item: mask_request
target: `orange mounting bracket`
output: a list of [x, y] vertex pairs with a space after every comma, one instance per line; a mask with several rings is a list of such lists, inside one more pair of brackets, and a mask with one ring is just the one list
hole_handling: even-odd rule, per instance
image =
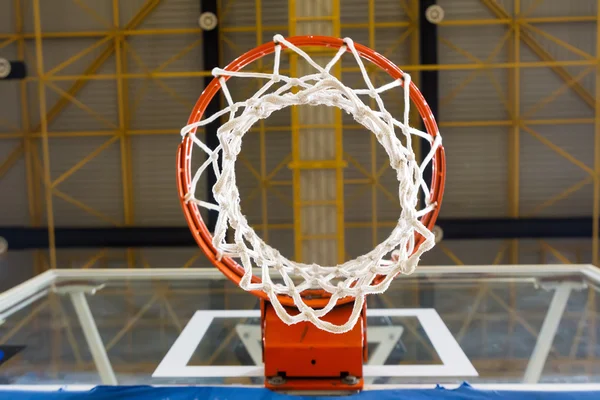
[[[331, 333], [320, 329], [309, 322], [302, 322], [292, 325], [287, 325], [279, 318], [270, 302], [261, 300], [261, 317], [263, 356], [265, 371], [265, 387], [278, 391], [360, 391], [363, 387], [363, 364], [367, 357], [366, 318], [366, 305], [362, 311], [359, 320], [350, 331], [340, 334]], [[342, 324], [350, 317], [354, 302], [336, 306], [325, 318], [329, 323]], [[293, 312], [294, 308], [288, 308], [288, 312]]]

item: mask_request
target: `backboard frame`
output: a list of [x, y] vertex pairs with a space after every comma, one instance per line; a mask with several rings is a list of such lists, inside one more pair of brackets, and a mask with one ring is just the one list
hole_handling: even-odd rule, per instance
[[[387, 377], [434, 377], [438, 376], [467, 377], [479, 376], [477, 372], [450, 332], [438, 313], [433, 309], [368, 309], [366, 317], [416, 317], [419, 321], [443, 364], [415, 364], [385, 365], [381, 359], [372, 359], [363, 367], [364, 378]], [[156, 378], [217, 377], [264, 377], [264, 367], [260, 365], [248, 366], [192, 366], [187, 364], [215, 318], [260, 318], [260, 310], [202, 310], [196, 312], [185, 327], [180, 335], [163, 359], [152, 376]], [[367, 327], [367, 340], [371, 342], [378, 337], [373, 335], [374, 330]], [[254, 362], [258, 358], [254, 355]]]
[[[75, 308], [79, 307], [82, 312], [78, 313], [77, 317], [83, 330], [87, 330], [86, 339], [100, 377], [104, 384], [116, 384], [110, 377], [114, 375], [110, 361], [105, 355], [105, 347], [99, 337], [93, 315], [85, 312], [87, 302], [86, 295], [102, 284], [112, 282], [147, 281], [159, 280], [188, 281], [225, 280], [223, 276], [217, 269], [169, 269], [160, 268], [140, 270], [120, 269], [99, 269], [81, 270], [65, 269], [49, 270], [5, 292], [0, 294], [0, 322], [38, 300], [49, 293], [60, 291], [64, 294], [68, 294], [73, 302], [81, 302]], [[559, 321], [571, 291], [577, 288], [573, 281], [561, 282], [547, 282], [549, 277], [557, 275], [582, 275], [600, 289], [600, 269], [591, 265], [503, 265], [501, 266], [473, 266], [419, 267], [411, 277], [427, 277], [431, 280], [469, 280], [478, 274], [483, 280], [493, 282], [529, 279], [534, 282], [543, 277], [540, 281], [544, 289], [553, 291], [552, 301], [549, 305], [534, 353], [531, 357], [538, 359], [532, 362], [525, 379], [522, 383], [500, 384], [478, 384], [477, 387], [535, 390], [535, 388], [554, 387], [561, 391], [563, 386], [575, 390], [591, 390], [599, 385], [588, 383], [572, 383], [565, 385], [538, 384], [538, 378], [548, 353], [548, 343], [552, 342]], [[368, 385], [368, 389], [412, 387], [428, 387], [421, 384], [385, 384], [381, 385]], [[66, 282], [68, 290], [64, 291]]]

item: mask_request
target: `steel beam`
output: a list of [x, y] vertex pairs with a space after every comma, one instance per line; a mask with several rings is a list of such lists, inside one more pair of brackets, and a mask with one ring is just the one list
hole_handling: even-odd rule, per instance
[[[548, 62], [554, 61], [554, 58], [525, 30], [521, 28], [520, 36], [520, 40], [524, 43], [541, 59]], [[482, 3], [494, 14], [500, 19], [510, 19], [510, 16], [502, 6], [491, 0], [481, 0]], [[579, 95], [584, 101], [587, 104], [593, 109], [595, 105], [595, 100], [581, 84], [575, 82], [572, 87], [573, 91]], [[557, 65], [550, 67], [555, 74], [559, 76], [562, 80], [567, 82], [573, 79], [568, 71], [561, 66]], [[518, 25], [526, 25], [521, 18], [515, 23]], [[519, 10], [514, 11], [518, 14]], [[595, 62], [597, 60], [589, 60]], [[519, 63], [518, 59], [516, 62]]]
[[[472, 239], [559, 238], [590, 238], [592, 234], [592, 217], [577, 218], [481, 219], [442, 219], [438, 221], [444, 232], [444, 238], [448, 240], [457, 239]], [[55, 229], [57, 247], [64, 248], [144, 247], [151, 246], [166, 247], [173, 246], [177, 247], [196, 246], [188, 227], [181, 227], [59, 227]], [[48, 248], [47, 228], [43, 227], [15, 227], [0, 227], [0, 236], [5, 237], [9, 243], [10, 249], [15, 250], [42, 248]], [[366, 221], [347, 221], [348, 228], [371, 227], [371, 220]], [[269, 225], [269, 229], [292, 229], [292, 224], [280, 225]], [[394, 226], [395, 221], [378, 221], [378, 227]]]
[[[420, 0], [418, 3], [417, 15], [415, 19], [418, 25], [419, 64], [424, 65], [433, 66], [438, 65], [438, 26], [428, 21], [426, 17], [427, 9], [432, 6], [436, 5], [437, 0]], [[419, 76], [419, 82], [421, 91], [428, 104], [435, 119], [439, 121], [439, 71], [435, 70], [421, 70]], [[422, 307], [434, 307], [435, 298], [433, 291], [423, 288], [418, 291], [419, 305]], [[422, 138], [418, 146], [420, 160], [423, 161], [429, 152], [431, 145], [426, 139]], [[429, 163], [423, 171], [423, 177], [428, 187], [431, 187], [432, 167], [432, 163]], [[421, 204], [424, 205], [425, 198], [420, 198]], [[424, 129], [424, 125], [421, 123], [420, 129]], [[420, 116], [417, 121], [423, 121]]]
[[[219, 67], [220, 58], [219, 54], [220, 46], [220, 32], [217, 0], [200, 0], [200, 13], [211, 12], [217, 16], [217, 26], [212, 30], [202, 30], [202, 38], [204, 45], [202, 46], [203, 66], [205, 71], [210, 71], [214, 68]], [[217, 135], [217, 131], [221, 123], [220, 118], [209, 124], [204, 127], [205, 137], [205, 143], [209, 148], [214, 149], [218, 146], [219, 142]], [[206, 194], [208, 203], [216, 203], [213, 194], [212, 189], [216, 182], [216, 177], [213, 169], [208, 167], [206, 180], [207, 188]], [[214, 114], [221, 110], [221, 97], [218, 93], [208, 105], [205, 111], [205, 115], [209, 116]], [[213, 210], [208, 210], [208, 219], [207, 228], [213, 232], [219, 213]], [[208, 75], [204, 77], [204, 87], [207, 87], [213, 79], [213, 75]]]
[[[111, 45], [99, 55], [77, 79], [71, 79], [76, 81], [67, 93], [73, 97], [84, 87], [87, 82], [100, 68], [110, 57], [114, 53], [115, 49], [113, 45]], [[157, 7], [161, 0], [148, 0], [132, 20], [126, 25], [125, 30], [133, 30]], [[67, 98], [61, 97], [47, 113], [47, 119], [48, 123], [54, 120], [70, 102]], [[33, 129], [33, 131], [37, 131], [41, 128], [38, 126]], [[50, 76], [47, 80], [53, 80]], [[40, 31], [40, 38], [42, 37]], [[60, 78], [55, 76], [54, 78]]]
[[[419, 7], [418, 15], [419, 25], [419, 46], [420, 64], [430, 66], [438, 65], [438, 30], [437, 25], [428, 21], [426, 17], [426, 12], [429, 7], [436, 5], [437, 0], [419, 0]], [[428, 104], [435, 118], [439, 119], [438, 107], [439, 103], [439, 71], [435, 70], [422, 70], [420, 73], [420, 89]], [[431, 146], [426, 139], [421, 139], [421, 156], [424, 158], [428, 153]], [[432, 168], [430, 163], [424, 170], [423, 175], [429, 188]]]

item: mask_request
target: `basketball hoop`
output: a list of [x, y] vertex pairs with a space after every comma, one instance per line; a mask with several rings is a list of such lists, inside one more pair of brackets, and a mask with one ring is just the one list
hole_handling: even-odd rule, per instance
[[[367, 294], [384, 292], [397, 274], [409, 274], [413, 272], [422, 254], [434, 247], [435, 239], [432, 230], [439, 211], [445, 182], [445, 157], [436, 122], [425, 100], [409, 76], [380, 54], [351, 40], [318, 36], [284, 37], [276, 35], [273, 41], [245, 53], [223, 69], [213, 69], [214, 78], [201, 95], [182, 133], [183, 139], [178, 152], [178, 189], [187, 222], [198, 244], [211, 262], [240, 287], [271, 303], [278, 317], [289, 326], [305, 320], [328, 332], [343, 333], [352, 329], [361, 314]], [[390, 236], [365, 255], [336, 266], [297, 263], [286, 258], [262, 240], [250, 226], [242, 212], [235, 174], [235, 162], [240, 151], [243, 136], [257, 121], [268, 118], [273, 112], [297, 105], [327, 106], [340, 108], [354, 117], [357, 122], [376, 135], [378, 141], [385, 149], [399, 182], [400, 217]], [[351, 89], [329, 72], [345, 53], [350, 53], [358, 66], [367, 89]], [[267, 80], [265, 84], [247, 100], [234, 102], [226, 82], [232, 77]], [[291, 77], [280, 73], [280, 63], [283, 50], [295, 53], [315, 69], [315, 73], [300, 77]], [[222, 117], [230, 118], [218, 130], [219, 146], [212, 150], [196, 137], [196, 129]], [[400, 87], [404, 97], [404, 112], [400, 123], [384, 106], [381, 93]], [[195, 197], [199, 177], [211, 167], [217, 177], [213, 192], [216, 205]], [[302, 48], [307, 46], [331, 48], [338, 51], [325, 66], [318, 65]], [[335, 324], [323, 319], [335, 306], [354, 302], [350, 317], [345, 323]], [[384, 70], [394, 81], [379, 87], [374, 87], [362, 59]], [[274, 64], [272, 73], [241, 71], [245, 66], [274, 52]], [[218, 112], [203, 119], [207, 106], [220, 89], [228, 105]], [[209, 233], [198, 207], [219, 211], [214, 234]], [[426, 140], [431, 145], [420, 163], [416, 158], [411, 141], [415, 136]], [[417, 109], [427, 130], [423, 132], [409, 126], [409, 113], [411, 101]], [[192, 152], [200, 148], [208, 157], [197, 170], [192, 172]], [[427, 165], [431, 165], [432, 175], [428, 185], [423, 175]], [[378, 106], [373, 110], [364, 101], [372, 98]], [[233, 243], [227, 243], [227, 230], [233, 230]], [[253, 274], [255, 268], [261, 268], [260, 274]], [[294, 307], [294, 313], [285, 307]], [[424, 202], [418, 201], [422, 193]]]

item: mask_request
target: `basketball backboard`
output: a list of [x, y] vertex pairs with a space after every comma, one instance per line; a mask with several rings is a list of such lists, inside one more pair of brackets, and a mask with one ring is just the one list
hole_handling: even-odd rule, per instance
[[[0, 295], [0, 349], [5, 357], [0, 362], [0, 380], [6, 385], [79, 384], [184, 384], [215, 385], [226, 384], [263, 385], [258, 300], [229, 282], [216, 269], [78, 270], [59, 269], [42, 274]], [[473, 384], [600, 383], [600, 354], [598, 318], [600, 271], [592, 266], [567, 265], [531, 266], [420, 267], [412, 276], [398, 278], [385, 294], [369, 296], [368, 329], [369, 358], [364, 369], [367, 388], [382, 385], [455, 384], [467, 381]]]

